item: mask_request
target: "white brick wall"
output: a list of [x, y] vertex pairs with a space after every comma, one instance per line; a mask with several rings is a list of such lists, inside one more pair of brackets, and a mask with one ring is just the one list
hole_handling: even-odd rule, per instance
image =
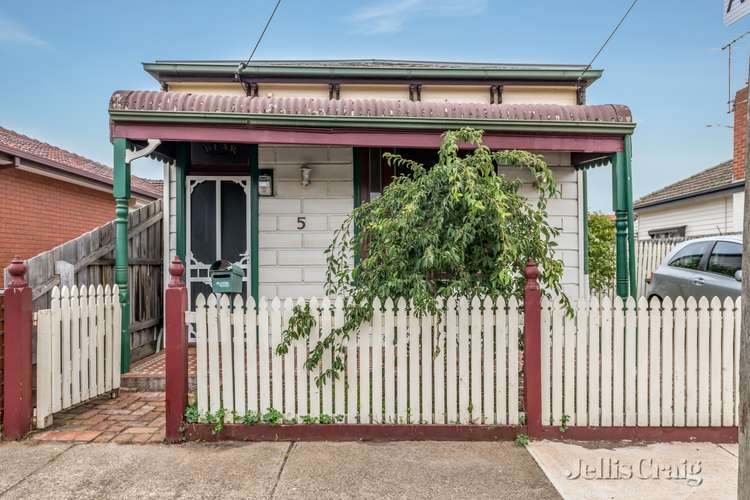
[[[548, 206], [551, 224], [561, 229], [561, 233], [556, 240], [558, 244], [557, 251], [558, 257], [562, 259], [565, 267], [563, 277], [563, 288], [570, 298], [577, 298], [579, 294], [579, 282], [580, 278], [579, 267], [580, 258], [579, 251], [579, 216], [578, 193], [578, 178], [576, 170], [569, 166], [569, 159], [567, 155], [560, 154], [548, 155], [544, 158], [552, 165], [566, 165], [552, 167], [553, 174], [560, 187], [560, 196], [549, 201]], [[531, 199], [537, 198], [536, 192], [531, 183], [532, 179], [531, 174], [526, 170], [518, 168], [505, 168], [500, 172], [510, 177], [523, 180], [524, 184], [521, 189], [521, 193]]]
[[[259, 291], [261, 296], [322, 296], [326, 269], [324, 251], [333, 239], [333, 233], [353, 208], [353, 172], [351, 148], [284, 146], [259, 146], [259, 168], [274, 170], [274, 198], [260, 198], [259, 209], [260, 226], [259, 241], [260, 252]], [[300, 167], [303, 163], [312, 168], [310, 185], [302, 187], [300, 181]], [[298, 230], [298, 217], [305, 217], [306, 227]]]
[[[275, 197], [260, 197], [259, 208], [259, 291], [261, 296], [301, 296], [322, 295], [325, 276], [325, 249], [353, 206], [352, 165], [352, 152], [350, 148], [293, 146], [259, 146], [259, 167], [274, 169]], [[577, 297], [579, 292], [579, 231], [577, 174], [570, 164], [569, 154], [545, 154], [546, 160], [553, 166], [553, 173], [561, 188], [561, 196], [549, 202], [551, 224], [563, 230], [558, 239], [558, 254], [565, 264], [564, 289], [572, 297]], [[175, 254], [174, 167], [170, 167], [170, 183], [170, 254]], [[504, 174], [524, 180], [523, 193], [533, 199], [534, 193], [530, 176], [522, 169], [511, 168], [502, 170]], [[304, 189], [300, 184], [300, 166], [304, 163], [312, 167], [312, 183]], [[305, 230], [297, 229], [299, 215], [307, 218]]]

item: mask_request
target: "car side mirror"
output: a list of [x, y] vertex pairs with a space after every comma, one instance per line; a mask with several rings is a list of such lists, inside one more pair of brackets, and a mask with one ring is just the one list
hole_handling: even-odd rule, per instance
[[742, 270], [737, 270], [734, 275], [734, 277], [737, 281], [741, 282], [742, 280]]

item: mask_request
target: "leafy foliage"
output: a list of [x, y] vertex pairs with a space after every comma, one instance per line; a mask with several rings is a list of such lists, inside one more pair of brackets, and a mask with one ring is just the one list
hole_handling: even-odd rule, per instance
[[601, 292], [611, 288], [615, 275], [615, 224], [607, 215], [599, 213], [593, 213], [588, 215], [588, 242], [589, 276], [590, 287], [592, 291]]
[[[482, 144], [483, 131], [467, 128], [444, 133], [436, 164], [428, 167], [395, 154], [384, 155], [391, 166], [410, 171], [410, 175], [396, 177], [378, 198], [355, 209], [336, 232], [327, 253], [326, 294], [346, 297], [343, 324], [313, 346], [306, 361], [307, 369], [319, 366], [324, 351], [332, 349], [333, 365], [323, 370], [316, 381], [320, 385], [328, 378], [336, 379], [343, 368], [344, 345], [350, 334], [372, 317], [372, 300], [405, 297], [417, 314], [439, 315], [437, 297], [485, 295], [522, 298], [524, 282], [523, 269], [530, 258], [540, 265], [540, 282], [545, 293], [558, 295], [568, 304], [560, 284], [563, 270], [562, 262], [554, 257], [555, 238], [560, 231], [548, 223], [547, 201], [558, 193], [558, 188], [543, 157], [523, 151], [492, 151]], [[307, 337], [314, 320], [308, 306], [296, 308], [277, 350], [277, 354], [285, 354], [294, 340]], [[513, 167], [530, 172], [537, 195], [533, 202], [520, 193], [522, 179], [497, 172], [500, 167]], [[352, 266], [352, 254], [362, 248], [360, 260]], [[471, 151], [460, 150], [460, 144], [474, 145]]]

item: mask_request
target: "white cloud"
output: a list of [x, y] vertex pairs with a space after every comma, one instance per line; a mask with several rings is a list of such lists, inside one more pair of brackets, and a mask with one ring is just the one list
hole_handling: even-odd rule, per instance
[[9, 18], [0, 15], [0, 45], [5, 44], [25, 45], [39, 47], [44, 47], [48, 46], [47, 42], [37, 37], [21, 24]]
[[487, 4], [487, 0], [464, 0], [460, 2], [445, 0], [395, 0], [366, 6], [351, 17], [351, 21], [357, 26], [358, 32], [368, 34], [393, 33], [401, 31], [407, 21], [414, 17], [462, 17], [478, 15], [484, 11]]

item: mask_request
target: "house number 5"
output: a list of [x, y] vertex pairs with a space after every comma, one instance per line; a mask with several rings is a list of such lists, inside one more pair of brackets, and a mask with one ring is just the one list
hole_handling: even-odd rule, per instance
[[304, 217], [298, 217], [297, 220], [297, 229], [300, 230], [304, 229], [306, 226], [306, 218]]

